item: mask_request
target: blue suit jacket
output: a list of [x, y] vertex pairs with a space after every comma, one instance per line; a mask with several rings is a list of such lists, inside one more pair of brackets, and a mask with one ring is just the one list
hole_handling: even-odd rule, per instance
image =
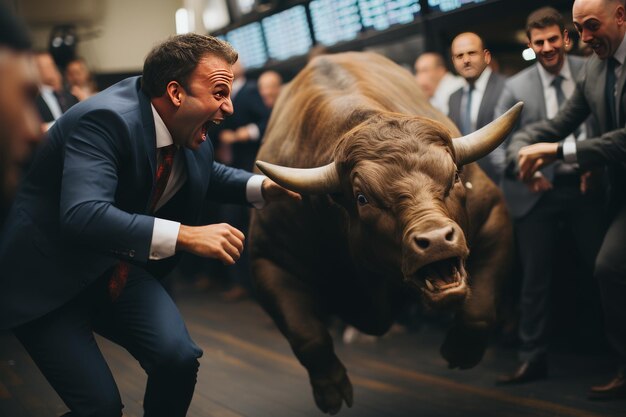
[[[0, 328], [9, 328], [42, 316], [67, 302], [121, 259], [148, 267], [158, 276], [166, 272], [173, 264], [172, 259], [148, 262], [154, 219], [147, 211], [155, 179], [156, 140], [154, 122], [149, 99], [140, 89], [140, 77], [133, 77], [120, 82], [92, 98], [75, 106], [56, 122], [38, 153], [22, 184], [5, 224], [0, 245]], [[211, 142], [206, 140], [198, 150], [182, 149], [188, 176], [186, 185], [155, 215], [188, 224], [196, 224], [204, 201], [208, 197], [227, 202], [246, 203], [245, 188], [251, 174], [214, 163]]]

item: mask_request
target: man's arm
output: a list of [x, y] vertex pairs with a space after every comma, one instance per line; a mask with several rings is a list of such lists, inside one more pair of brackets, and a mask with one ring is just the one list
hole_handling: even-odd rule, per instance
[[[585, 97], [581, 86], [578, 83], [575, 90], [572, 95], [553, 119], [540, 121], [532, 124], [523, 129], [512, 136], [507, 153], [507, 158], [515, 162], [515, 174], [519, 173], [520, 167], [518, 157], [521, 149], [527, 146], [544, 142], [557, 142], [563, 139], [570, 134], [588, 117], [591, 112], [589, 105]], [[557, 149], [557, 144], [540, 147], [542, 152], [552, 148]], [[535, 170], [540, 168], [550, 162], [546, 160], [545, 163], [538, 166], [533, 163]], [[528, 173], [528, 177], [534, 173], [534, 171]]]
[[145, 262], [148, 258], [154, 221], [154, 217], [125, 212], [114, 205], [118, 179], [118, 172], [124, 161], [123, 154], [130, 159], [130, 152], [123, 148], [129, 145], [123, 139], [129, 136], [126, 126], [117, 115], [109, 111], [95, 111], [83, 117], [67, 139], [65, 150], [60, 200], [60, 224], [61, 232], [67, 238], [78, 244], [85, 244], [126, 259]]

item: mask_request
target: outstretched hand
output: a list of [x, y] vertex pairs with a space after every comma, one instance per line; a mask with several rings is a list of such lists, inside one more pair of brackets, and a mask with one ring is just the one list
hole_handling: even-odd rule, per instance
[[267, 178], [263, 181], [262, 188], [262, 193], [264, 200], [268, 203], [287, 200], [299, 201], [303, 200], [300, 194], [287, 189], [279, 185], [269, 178]]
[[518, 160], [520, 168], [520, 179], [525, 182], [530, 180], [536, 171], [549, 164], [555, 161], [557, 153], [558, 143], [539, 143], [527, 146], [520, 149], [518, 153]]

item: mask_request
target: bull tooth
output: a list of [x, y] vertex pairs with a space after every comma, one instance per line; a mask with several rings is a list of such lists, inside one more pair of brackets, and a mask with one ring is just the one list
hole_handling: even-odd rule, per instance
[[429, 290], [430, 291], [434, 291], [435, 289], [433, 285], [430, 281], [431, 280], [426, 279], [425, 281], [426, 285]]

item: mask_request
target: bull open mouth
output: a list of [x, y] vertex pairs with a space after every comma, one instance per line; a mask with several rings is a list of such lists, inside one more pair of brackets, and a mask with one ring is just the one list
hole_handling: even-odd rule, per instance
[[467, 295], [467, 276], [461, 257], [453, 257], [433, 262], [422, 267], [406, 280], [411, 286], [419, 290], [423, 295], [426, 302], [432, 305], [444, 305], [452, 304], [464, 300]]

